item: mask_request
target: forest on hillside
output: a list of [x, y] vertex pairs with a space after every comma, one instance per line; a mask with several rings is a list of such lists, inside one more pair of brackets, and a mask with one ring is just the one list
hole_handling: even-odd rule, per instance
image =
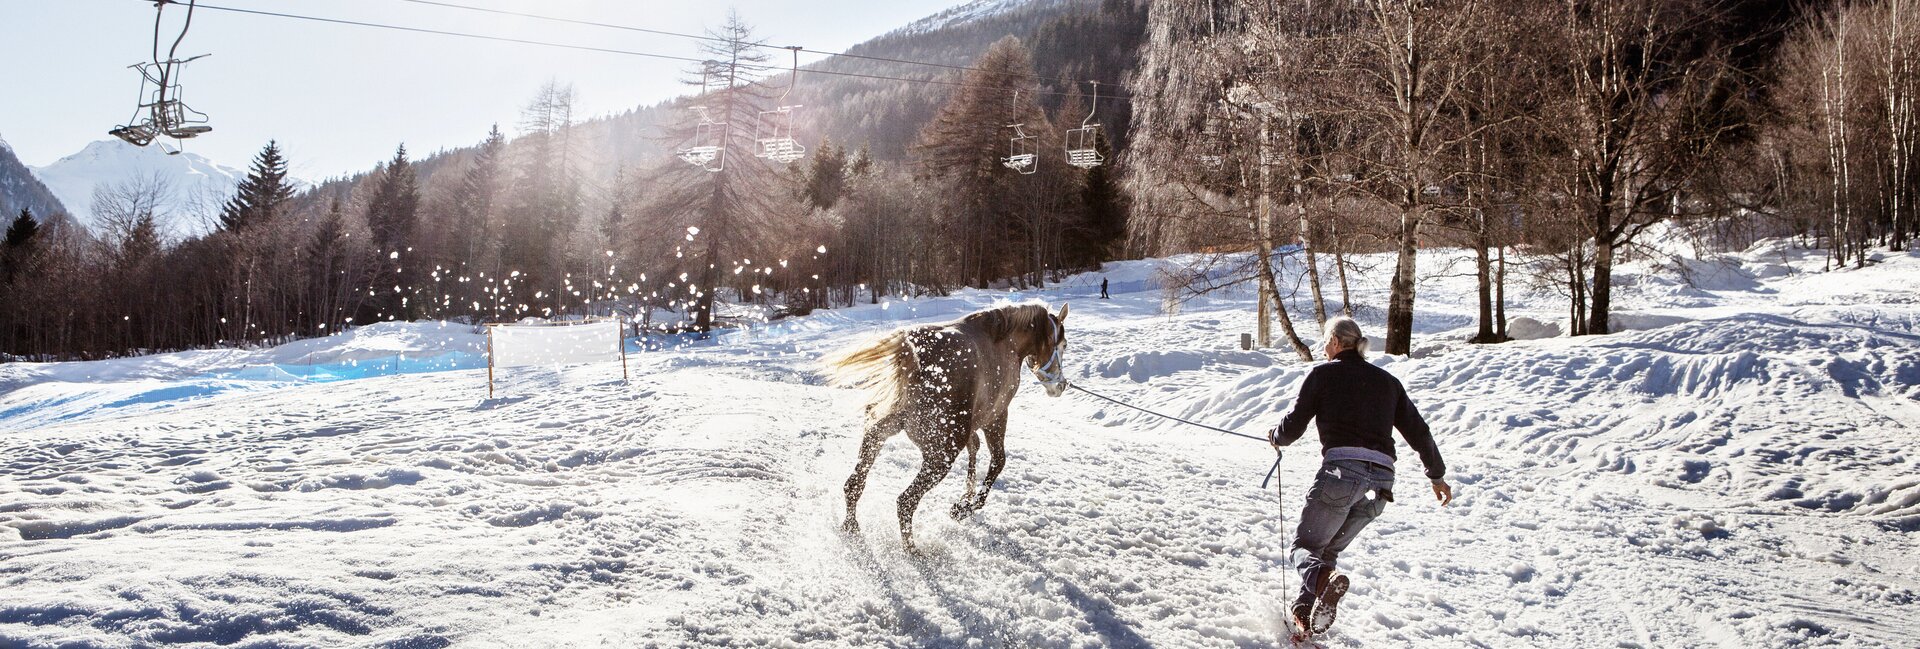
[[[1569, 1], [1515, 6], [1483, 0], [1371, 0], [1349, 3], [1194, 0], [1040, 0], [976, 21], [889, 34], [788, 75], [789, 53], [762, 40], [744, 16], [712, 29], [686, 97], [606, 118], [578, 119], [572, 88], [557, 82], [539, 90], [514, 122], [471, 147], [419, 157], [403, 145], [369, 172], [294, 192], [277, 146], [267, 142], [235, 197], [209, 210], [221, 226], [207, 236], [163, 238], [156, 180], [133, 178], [97, 190], [93, 209], [108, 225], [94, 233], [56, 215], [10, 214], [0, 261], [0, 359], [95, 358], [182, 348], [275, 342], [393, 318], [479, 322], [623, 313], [696, 331], [902, 294], [939, 294], [961, 286], [1043, 286], [1059, 274], [1126, 257], [1210, 250], [1224, 267], [1174, 282], [1188, 296], [1246, 283], [1261, 287], [1263, 318], [1279, 321], [1287, 343], [1306, 355], [1292, 319], [1352, 306], [1339, 296], [1352, 251], [1396, 251], [1386, 351], [1407, 352], [1423, 246], [1463, 246], [1478, 251], [1482, 343], [1505, 339], [1504, 291], [1561, 291], [1573, 334], [1609, 331], [1613, 265], [1644, 255], [1648, 230], [1671, 226], [1721, 248], [1781, 235], [1831, 249], [1834, 266], [1868, 264], [1870, 247], [1904, 248], [1914, 228], [1920, 53], [1913, 0], [1792, 5], [1746, 0]], [[803, 156], [768, 155], [759, 126], [784, 118]], [[1099, 165], [1068, 166], [1069, 131], [1085, 122]], [[1035, 161], [1010, 165], [1029, 146]]]

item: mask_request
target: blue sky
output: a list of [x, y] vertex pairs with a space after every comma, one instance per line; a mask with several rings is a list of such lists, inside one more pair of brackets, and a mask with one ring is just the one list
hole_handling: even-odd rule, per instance
[[[411, 151], [425, 152], [477, 142], [496, 121], [510, 132], [525, 101], [549, 78], [573, 84], [580, 98], [575, 115], [593, 117], [682, 94], [679, 62], [200, 10], [179, 54], [213, 54], [185, 71], [186, 103], [211, 115], [214, 133], [189, 141], [187, 149], [239, 168], [269, 139], [279, 139], [298, 176], [315, 179], [369, 168], [404, 141]], [[127, 65], [149, 57], [154, 25], [154, 6], [143, 0], [0, 0], [0, 67], [0, 134], [29, 165], [44, 165], [84, 147], [130, 117], [140, 79]], [[451, 2], [679, 32], [699, 32], [735, 9], [770, 42], [835, 52], [945, 8], [961, 0], [740, 0], [730, 3], [623, 0], [447, 0]], [[693, 40], [539, 21], [387, 0], [205, 0], [205, 4], [695, 57]], [[169, 7], [165, 36], [170, 42], [184, 8]]]

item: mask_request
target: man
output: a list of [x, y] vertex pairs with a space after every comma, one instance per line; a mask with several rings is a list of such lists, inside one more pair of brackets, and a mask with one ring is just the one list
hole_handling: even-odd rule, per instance
[[1101, 287], [1100, 299], [1110, 299], [1108, 291], [1108, 280], [1103, 276]]
[[1439, 504], [1448, 505], [1454, 494], [1443, 478], [1446, 469], [1428, 428], [1396, 377], [1364, 360], [1368, 341], [1351, 318], [1336, 318], [1325, 323], [1325, 352], [1330, 361], [1314, 368], [1305, 379], [1294, 407], [1267, 436], [1275, 448], [1292, 444], [1302, 436], [1310, 420], [1316, 420], [1324, 461], [1307, 498], [1290, 556], [1303, 577], [1302, 591], [1289, 611], [1299, 634], [1323, 633], [1332, 624], [1339, 600], [1349, 587], [1347, 575], [1334, 575], [1337, 557], [1393, 498], [1395, 451], [1390, 429], [1396, 428], [1419, 456]]

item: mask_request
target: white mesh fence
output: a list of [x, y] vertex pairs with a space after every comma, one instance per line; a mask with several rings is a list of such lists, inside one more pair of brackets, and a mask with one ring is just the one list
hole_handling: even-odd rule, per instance
[[568, 325], [494, 326], [490, 328], [491, 363], [495, 367], [548, 366], [619, 360], [622, 356], [622, 324], [616, 320], [588, 324]]

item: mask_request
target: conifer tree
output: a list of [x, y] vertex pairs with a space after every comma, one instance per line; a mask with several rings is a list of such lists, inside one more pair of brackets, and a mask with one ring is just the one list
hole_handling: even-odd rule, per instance
[[38, 233], [38, 224], [31, 212], [31, 208], [23, 208], [19, 214], [6, 231], [5, 240], [5, 245], [9, 252], [24, 249], [33, 243]]
[[[1084, 261], [1095, 264], [1119, 257], [1118, 247], [1124, 238], [1129, 211], [1125, 194], [1111, 164], [1103, 164], [1087, 170], [1081, 195], [1088, 231], [1087, 241], [1092, 258]], [[1114, 159], [1108, 139], [1101, 133], [1096, 139], [1095, 149], [1103, 159], [1110, 161]]]
[[36, 243], [39, 227], [29, 208], [23, 208], [17, 217], [6, 230], [4, 241], [4, 249], [0, 249], [0, 283], [11, 283], [17, 272], [24, 264]]
[[832, 209], [844, 192], [848, 169], [847, 149], [836, 146], [830, 141], [823, 141], [812, 156], [806, 174], [803, 197], [809, 205], [817, 209]]
[[411, 250], [416, 236], [416, 221], [419, 199], [415, 174], [403, 143], [382, 170], [368, 205], [366, 219], [383, 268], [375, 287], [382, 298], [375, 302], [376, 316], [391, 319], [410, 319], [418, 308], [416, 293], [420, 262]]
[[953, 222], [951, 228], [958, 241], [962, 275], [973, 280], [976, 287], [986, 288], [993, 279], [1011, 274], [1013, 265], [1019, 261], [1019, 252], [1006, 242], [1015, 236], [1017, 201], [1003, 200], [1019, 174], [1002, 166], [1002, 159], [1009, 155], [1010, 124], [1025, 124], [1028, 134], [1041, 133], [1043, 117], [1034, 103], [1032, 56], [1018, 38], [1009, 36], [995, 42], [966, 75], [963, 84], [921, 134], [919, 148], [931, 174], [950, 184]]
[[498, 194], [500, 170], [506, 139], [496, 124], [477, 150], [472, 164], [462, 178], [455, 199], [455, 215], [451, 240], [453, 250], [449, 252], [466, 268], [468, 273], [479, 272], [484, 251], [490, 248], [496, 236], [494, 218], [496, 198]]
[[236, 195], [225, 204], [219, 216], [220, 228], [227, 231], [240, 231], [261, 223], [265, 223], [286, 212], [288, 203], [295, 190], [287, 181], [287, 164], [275, 141], [270, 140], [254, 160], [247, 176], [238, 187]]

